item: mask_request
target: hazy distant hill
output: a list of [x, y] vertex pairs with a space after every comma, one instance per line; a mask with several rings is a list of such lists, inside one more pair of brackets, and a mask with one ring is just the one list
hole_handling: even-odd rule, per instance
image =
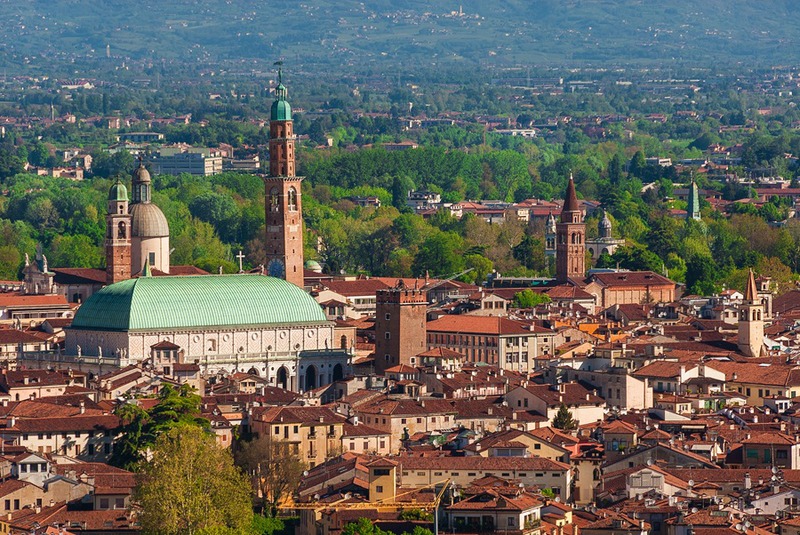
[[701, 62], [792, 63], [800, 59], [800, 2], [796, 0], [458, 0], [336, 0], [162, 0], [0, 0], [0, 60], [22, 65], [32, 54], [58, 59], [71, 56], [105, 57], [107, 44], [112, 55], [157, 59], [162, 57], [192, 61], [251, 59], [273, 60], [281, 56], [292, 61], [384, 68], [399, 63], [404, 66], [440, 64], [456, 61], [469, 65], [592, 62]]

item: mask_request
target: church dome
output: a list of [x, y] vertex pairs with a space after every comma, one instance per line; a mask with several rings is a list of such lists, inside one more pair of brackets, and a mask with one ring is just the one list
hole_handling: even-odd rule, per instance
[[136, 184], [137, 182], [142, 183], [151, 183], [151, 177], [149, 172], [144, 165], [143, 161], [140, 161], [140, 165], [134, 170], [133, 175], [133, 183]]
[[311, 260], [306, 261], [304, 267], [308, 270], [312, 271], [316, 273], [322, 273], [322, 266], [315, 260], [311, 259]]
[[612, 224], [606, 212], [604, 210], [604, 214], [603, 217], [599, 223], [599, 229], [604, 230], [604, 229], [611, 230], [612, 226]]
[[260, 275], [204, 275], [200, 276], [184, 276], [142, 277], [126, 280], [106, 287], [90, 296], [78, 310], [71, 325], [71, 329], [125, 331], [175, 329], [196, 329], [208, 327], [230, 327], [293, 324], [321, 324], [327, 321], [322, 309], [311, 296], [298, 287], [284, 280]]
[[166, 218], [161, 210], [155, 205], [151, 203], [140, 203], [134, 204], [130, 207], [131, 222], [131, 233], [132, 237], [146, 238], [159, 237], [169, 237], [169, 226]]
[[271, 110], [270, 121], [287, 121], [292, 120], [292, 116], [291, 107], [287, 101], [283, 100], [277, 100], [272, 103]]
[[118, 179], [112, 186], [109, 191], [108, 200], [111, 201], [128, 201], [127, 189], [123, 183]]

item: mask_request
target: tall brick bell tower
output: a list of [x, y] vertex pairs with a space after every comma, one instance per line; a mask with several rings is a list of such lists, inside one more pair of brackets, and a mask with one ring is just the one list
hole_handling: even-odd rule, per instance
[[566, 283], [572, 280], [580, 280], [584, 278], [586, 273], [585, 262], [585, 241], [586, 229], [576, 192], [573, 178], [571, 174], [559, 223], [556, 229], [556, 280], [560, 283]]
[[271, 106], [269, 151], [270, 155], [269, 176], [264, 176], [266, 200], [266, 259], [265, 264], [268, 275], [284, 279], [301, 288], [304, 287], [303, 237], [301, 191], [302, 177], [295, 176], [295, 137], [293, 131], [291, 108], [286, 99], [287, 89], [282, 83], [282, 74], [279, 68], [278, 75], [278, 85], [275, 91], [276, 99]]
[[110, 189], [108, 197], [108, 206], [106, 218], [107, 227], [105, 244], [106, 260], [106, 283], [110, 285], [131, 278], [131, 217], [128, 212], [128, 200], [127, 189], [119, 179]]

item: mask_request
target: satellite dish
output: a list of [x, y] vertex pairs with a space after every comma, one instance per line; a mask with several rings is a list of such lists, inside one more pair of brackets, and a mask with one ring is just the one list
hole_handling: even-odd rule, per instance
[[739, 524], [736, 524], [735, 529], [738, 531], [742, 531], [743, 529], [743, 525], [741, 523], [737, 523]]
[[303, 472], [303, 476], [306, 477], [310, 474], [309, 473], [307, 470]]
[[693, 507], [691, 510], [692, 515], [693, 514], [698, 512], [698, 508], [697, 507]]
[[646, 462], [647, 467], [648, 466], [652, 466], [653, 464], [653, 460], [649, 458], [648, 458]]
[[745, 521], [744, 526], [747, 530], [748, 529], [753, 526], [752, 525], [749, 521]]
[[773, 474], [777, 474], [778, 470], [774, 465], [771, 469], [771, 470]]
[[314, 500], [319, 500], [320, 499], [320, 495], [318, 493], [314, 494]]
[[560, 496], [556, 496], [555, 499], [556, 502], [559, 503], [560, 503], [561, 499]]
[[695, 480], [691, 479], [688, 481], [688, 485], [690, 486], [694, 486], [694, 481]]

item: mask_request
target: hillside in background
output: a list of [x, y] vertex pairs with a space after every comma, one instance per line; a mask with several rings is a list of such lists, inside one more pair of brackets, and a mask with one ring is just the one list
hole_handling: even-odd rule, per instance
[[793, 0], [671, 0], [667, 3], [650, 0], [527, 0], [465, 1], [403, 0], [337, 1], [171, 0], [167, 2], [115, 0], [37, 0], [30, 2], [2, 0], [0, 4], [0, 60], [5, 68], [75, 62], [78, 71], [83, 61], [103, 60], [108, 50], [112, 58], [167, 60], [173, 64], [204, 65], [241, 62], [242, 69], [281, 57], [294, 62], [365, 71], [395, 68], [401, 70], [450, 64], [490, 66], [605, 63], [676, 64], [784, 64], [800, 60], [800, 4]]

